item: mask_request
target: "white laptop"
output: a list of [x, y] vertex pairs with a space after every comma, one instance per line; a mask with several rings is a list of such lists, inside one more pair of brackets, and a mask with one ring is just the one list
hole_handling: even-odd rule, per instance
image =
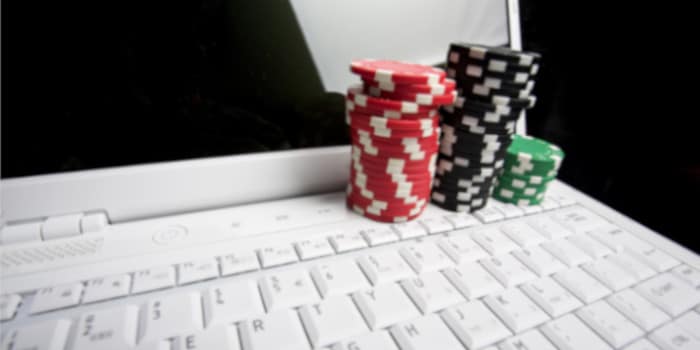
[[[0, 350], [243, 349], [323, 349], [346, 350], [403, 349], [544, 349], [700, 349], [700, 256], [557, 180], [541, 205], [522, 207], [491, 201], [486, 208], [472, 214], [451, 212], [430, 206], [418, 220], [402, 224], [378, 224], [346, 210], [343, 190], [348, 177], [349, 146], [333, 146], [155, 163], [1, 179], [2, 225], [0, 243]], [[520, 48], [517, 1], [464, 0], [416, 1], [291, 1], [290, 5], [324, 90], [342, 92], [354, 79], [346, 67], [353, 57], [388, 57], [430, 64], [442, 62], [449, 41], [467, 41]]]

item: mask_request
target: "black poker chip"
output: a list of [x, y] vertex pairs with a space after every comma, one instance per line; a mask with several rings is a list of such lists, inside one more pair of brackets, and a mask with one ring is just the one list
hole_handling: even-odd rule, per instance
[[530, 66], [534, 64], [539, 64], [541, 60], [541, 55], [536, 52], [526, 52], [515, 50], [501, 46], [489, 46], [466, 43], [451, 43], [448, 52], [447, 62], [459, 63], [464, 59], [480, 60], [499, 59], [521, 66]]

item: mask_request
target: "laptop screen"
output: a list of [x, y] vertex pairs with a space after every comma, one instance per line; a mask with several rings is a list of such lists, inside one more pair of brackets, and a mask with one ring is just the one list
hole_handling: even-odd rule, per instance
[[450, 41], [466, 41], [494, 45], [508, 44], [506, 2], [488, 0], [382, 1], [360, 0], [352, 1], [280, 0], [259, 2], [224, 0], [164, 2], [47, 2], [40, 12], [34, 2], [4, 3], [2, 118], [2, 178], [6, 178], [207, 157], [347, 144], [348, 140], [344, 118], [344, 89], [359, 80], [347, 70], [353, 58], [386, 58], [441, 65]]

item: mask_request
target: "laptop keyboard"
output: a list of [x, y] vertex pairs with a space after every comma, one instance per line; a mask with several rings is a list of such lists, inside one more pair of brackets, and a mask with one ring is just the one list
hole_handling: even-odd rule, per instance
[[700, 349], [700, 272], [561, 195], [547, 198], [542, 205], [523, 208], [495, 202], [477, 213], [427, 217], [412, 222], [330, 233], [326, 236], [219, 256], [207, 256], [169, 266], [152, 266], [139, 271], [49, 287], [29, 293], [2, 295], [0, 301], [3, 350], [168, 349], [289, 349], [367, 350], [372, 349], [490, 349], [514, 350], [533, 349]]

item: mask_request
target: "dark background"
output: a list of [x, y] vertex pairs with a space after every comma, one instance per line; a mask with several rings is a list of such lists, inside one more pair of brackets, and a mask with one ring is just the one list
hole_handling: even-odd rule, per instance
[[[42, 3], [17, 1], [2, 3], [2, 178], [8, 177], [209, 156], [348, 143], [343, 120], [343, 96], [324, 93], [300, 31], [287, 0], [272, 0], [263, 2], [218, 0], [93, 2], [68, 0]], [[634, 3], [623, 6], [606, 3], [550, 2], [523, 0], [521, 6], [524, 49], [542, 52], [543, 61], [535, 91], [539, 102], [528, 115], [528, 132], [561, 145], [567, 154], [559, 177], [566, 182], [696, 251], [700, 251], [695, 235], [700, 196], [700, 163], [697, 150], [697, 61], [694, 12], [670, 5]]]

